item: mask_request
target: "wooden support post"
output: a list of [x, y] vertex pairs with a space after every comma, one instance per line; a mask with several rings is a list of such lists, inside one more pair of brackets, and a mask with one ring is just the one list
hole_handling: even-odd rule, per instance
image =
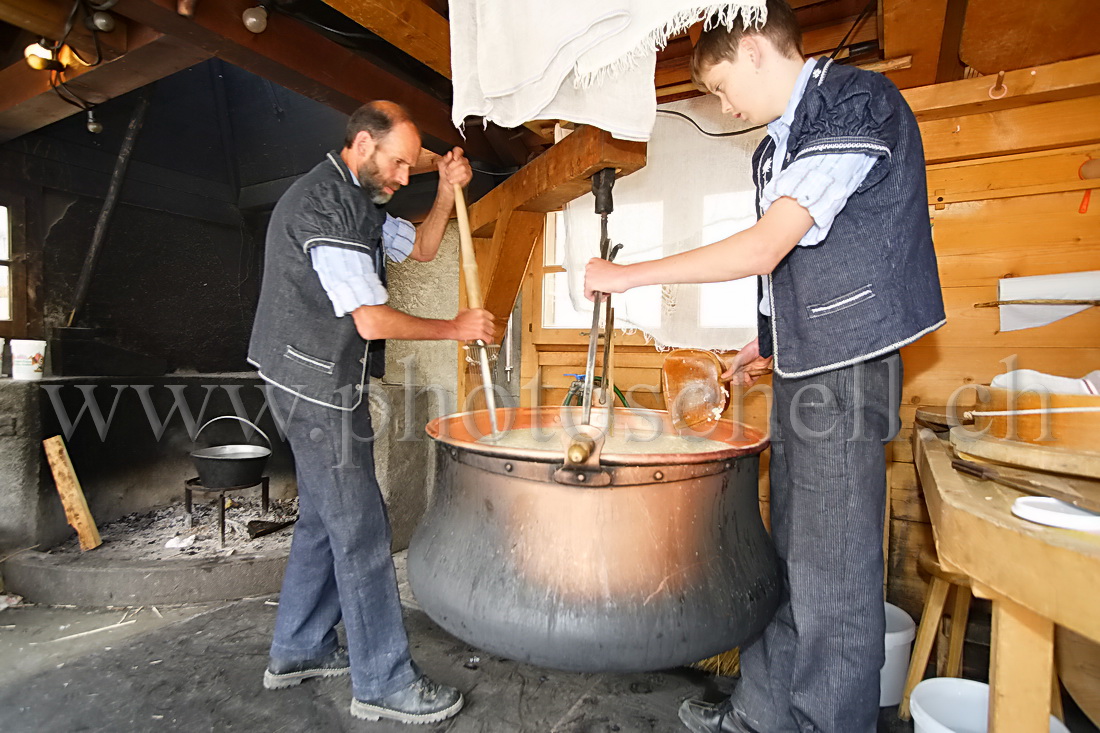
[[943, 676], [952, 677], [962, 677], [963, 654], [971, 599], [971, 593], [969, 587], [957, 584], [954, 588], [954, 599], [950, 619], [951, 629], [948, 639], [948, 648]]
[[82, 551], [93, 549], [103, 543], [88, 506], [87, 502], [61, 436], [55, 436], [42, 441], [68, 521], [78, 535]]
[[990, 675], [990, 706], [989, 729], [991, 733], [1002, 733], [1013, 730], [1022, 733], [1048, 731], [1051, 708], [1051, 683], [1053, 672], [1053, 623], [1020, 604], [994, 594], [993, 600]]
[[950, 584], [942, 578], [933, 575], [921, 616], [921, 621], [914, 645], [903, 693], [903, 697], [898, 714], [902, 720], [910, 720], [909, 703], [912, 691], [923, 678], [943, 612]]
[[491, 312], [496, 319], [495, 341], [500, 342], [509, 315], [512, 311], [533, 252], [535, 242], [545, 226], [546, 214], [516, 210], [509, 215], [505, 226], [498, 225], [491, 240], [486, 266], [483, 271], [486, 275], [483, 292], [483, 307]]

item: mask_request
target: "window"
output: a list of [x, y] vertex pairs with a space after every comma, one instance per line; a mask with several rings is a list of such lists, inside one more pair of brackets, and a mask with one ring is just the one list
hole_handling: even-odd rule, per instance
[[568, 290], [568, 276], [564, 268], [564, 248], [558, 245], [564, 241], [564, 219], [555, 212], [547, 214], [547, 222], [544, 234], [544, 245], [542, 275], [542, 327], [550, 329], [580, 329], [589, 328], [591, 321], [590, 313], [577, 311], [573, 306]]
[[31, 327], [30, 320], [32, 305], [28, 294], [25, 237], [25, 197], [13, 190], [0, 186], [0, 338], [15, 338], [39, 337], [39, 328]]
[[12, 293], [11, 248], [11, 235], [10, 212], [8, 206], [0, 206], [0, 321], [12, 321], [11, 297]]

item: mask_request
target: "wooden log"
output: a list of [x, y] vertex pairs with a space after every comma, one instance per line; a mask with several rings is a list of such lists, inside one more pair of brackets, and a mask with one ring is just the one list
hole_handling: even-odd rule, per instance
[[102, 544], [99, 532], [87, 504], [86, 499], [74, 470], [62, 437], [54, 436], [43, 441], [47, 458], [69, 523], [77, 533], [82, 551], [92, 550]]

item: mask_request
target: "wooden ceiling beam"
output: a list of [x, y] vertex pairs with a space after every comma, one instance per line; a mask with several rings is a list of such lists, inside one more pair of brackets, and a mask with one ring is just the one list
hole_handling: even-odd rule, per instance
[[[0, 0], [0, 20], [28, 31], [37, 36], [55, 41], [60, 40], [65, 33], [64, 29], [73, 5], [69, 0]], [[84, 14], [79, 8], [74, 23], [65, 41], [85, 58], [92, 61], [96, 52], [92, 33], [83, 24]], [[113, 59], [122, 55], [127, 50], [127, 23], [116, 16], [116, 28], [109, 33], [99, 33], [99, 42], [104, 59]]]
[[324, 0], [328, 5], [447, 78], [451, 78], [449, 35], [449, 23], [435, 10], [420, 0]]
[[596, 172], [608, 167], [616, 168], [620, 177], [637, 171], [646, 164], [646, 144], [615, 139], [608, 132], [584, 124], [491, 191], [470, 207], [469, 217], [472, 235], [476, 237], [490, 237], [502, 212], [517, 210], [545, 213], [558, 210], [566, 203], [591, 190], [590, 177]]
[[883, 34], [880, 44], [887, 59], [909, 55], [913, 57], [912, 65], [907, 69], [888, 72], [887, 76], [901, 89], [927, 85], [959, 78], [962, 68], [958, 58], [958, 42], [960, 38], [965, 0], [924, 0], [917, 4], [910, 0], [882, 0]]
[[[121, 95], [209, 58], [209, 53], [149, 29], [132, 29], [130, 41], [131, 49], [126, 55], [94, 67], [71, 66], [64, 74], [66, 85], [82, 98], [95, 104]], [[50, 73], [32, 69], [19, 61], [0, 71], [0, 142], [7, 141], [80, 112], [77, 108], [61, 99], [50, 86]]]
[[387, 99], [404, 104], [425, 137], [425, 147], [441, 153], [453, 146], [461, 146], [474, 157], [497, 162], [497, 155], [478, 130], [470, 130], [465, 141], [451, 123], [449, 105], [349, 50], [323, 37], [289, 17], [276, 13], [269, 18], [267, 29], [261, 34], [250, 33], [241, 22], [241, 12], [255, 4], [252, 0], [222, 0], [199, 3], [192, 18], [177, 15], [175, 0], [120, 0], [114, 11], [135, 21], [182, 40], [243, 69], [349, 114], [365, 102], [376, 99]]
[[859, 23], [847, 41], [848, 45], [861, 43], [878, 39], [875, 15], [869, 14], [860, 21], [858, 15], [848, 17], [823, 25], [803, 29], [803, 49], [805, 56], [809, 57], [832, 52], [844, 39], [858, 19]]

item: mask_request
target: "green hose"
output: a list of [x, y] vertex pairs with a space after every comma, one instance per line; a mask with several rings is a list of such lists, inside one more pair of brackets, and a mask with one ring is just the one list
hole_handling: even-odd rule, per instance
[[[584, 385], [583, 375], [577, 374], [567, 374], [564, 376], [570, 376], [574, 377], [574, 381], [570, 387], [562, 404], [565, 406], [572, 406], [574, 398], [580, 400]], [[614, 385], [613, 389], [621, 404], [625, 407], [629, 407], [625, 397], [618, 387]], [[593, 375], [593, 387], [594, 389], [600, 386], [602, 382], [602, 377], [598, 375]]]

